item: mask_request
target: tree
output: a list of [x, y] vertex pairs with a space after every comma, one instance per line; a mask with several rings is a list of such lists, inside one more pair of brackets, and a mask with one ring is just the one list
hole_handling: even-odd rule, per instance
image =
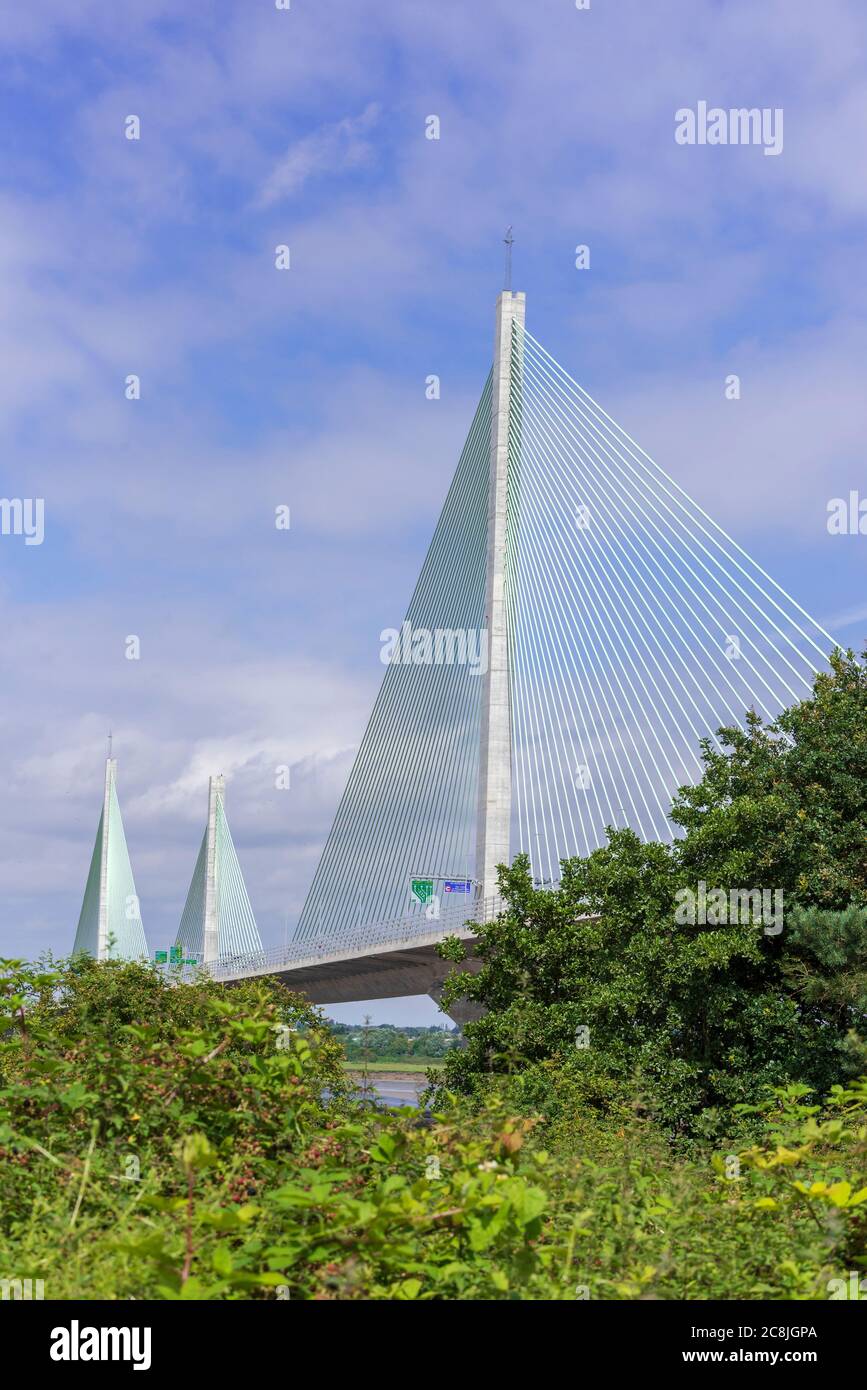
[[[817, 676], [813, 695], [767, 727], [750, 715], [746, 730], [721, 730], [724, 751], [704, 747], [705, 774], [699, 786], [680, 790], [672, 813], [686, 834], [672, 846], [642, 843], [630, 830], [608, 830], [608, 845], [588, 856], [564, 861], [559, 889], [534, 890], [526, 855], [500, 870], [500, 888], [508, 907], [494, 922], [473, 928], [482, 969], [475, 977], [463, 972], [447, 981], [443, 1004], [465, 997], [485, 1006], [485, 1017], [465, 1028], [467, 1047], [446, 1059], [445, 1084], [469, 1092], [490, 1074], [565, 1069], [587, 1100], [598, 1104], [638, 1086], [655, 1113], [676, 1132], [713, 1125], [736, 1104], [755, 1103], [764, 1087], [800, 1080], [824, 1090], [863, 1065], [867, 923], [858, 908], [867, 899], [867, 675], [852, 655], [836, 653], [830, 674]], [[784, 893], [785, 909], [779, 934], [743, 912], [681, 922], [676, 911], [679, 891], [695, 892], [699, 882], [722, 890], [723, 899], [757, 887]], [[786, 915], [816, 903], [842, 909], [855, 905], [835, 936], [828, 919], [797, 917], [788, 931]], [[454, 938], [441, 949], [444, 956], [459, 963], [464, 949]]]
[[867, 905], [867, 668], [852, 652], [836, 651], [830, 658], [831, 672], [817, 674], [812, 696], [785, 711], [768, 726], [753, 712], [746, 717], [746, 729], [720, 729], [722, 752], [704, 743], [705, 774], [697, 786], [681, 788], [672, 807], [672, 819], [685, 830], [679, 854], [684, 871], [697, 879], [728, 885], [768, 884], [785, 891], [793, 902], [830, 909]]
[[867, 910], [851, 906], [838, 913], [812, 908], [796, 909], [787, 922], [788, 953], [781, 964], [785, 980], [801, 1001], [803, 1010], [812, 1010], [818, 1027], [829, 1020], [838, 1032], [846, 1035], [846, 1046], [852, 1057], [852, 1069], [867, 1072], [867, 1044], [860, 1034], [867, 1011]]

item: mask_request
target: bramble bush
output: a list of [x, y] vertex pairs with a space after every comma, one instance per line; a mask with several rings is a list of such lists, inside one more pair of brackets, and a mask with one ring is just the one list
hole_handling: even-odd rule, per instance
[[[276, 984], [174, 986], [146, 965], [76, 961], [41, 968], [8, 961], [0, 972], [0, 1192], [0, 1277], [43, 1278], [48, 1299], [435, 1299], [828, 1298], [829, 1280], [845, 1278], [864, 1253], [859, 1196], [867, 1086], [831, 1096], [847, 1133], [824, 1130], [798, 1158], [803, 1181], [826, 1183], [830, 1196], [817, 1217], [819, 1187], [807, 1195], [780, 1185], [780, 1164], [763, 1162], [761, 1145], [741, 1144], [737, 1181], [712, 1168], [709, 1155], [676, 1155], [646, 1105], [606, 1082], [564, 1072], [505, 1076], [474, 1102], [441, 1094], [436, 1112], [372, 1112], [357, 1105], [342, 1084], [339, 1050], [314, 1010]], [[744, 1117], [769, 1137], [804, 1124], [804, 1116], [771, 1097], [772, 1114]], [[537, 1095], [559, 1099], [545, 1116], [528, 1114]], [[838, 1179], [852, 1186], [842, 1207]]]
[[343, 1078], [342, 1051], [313, 1009], [277, 984], [248, 984], [227, 990], [208, 982], [177, 986], [149, 966], [79, 959], [51, 968], [6, 961], [0, 981], [0, 1158], [3, 1168], [0, 1256], [11, 1277], [43, 1278], [50, 1298], [187, 1298], [288, 1297], [414, 1297], [422, 1291], [474, 1297], [496, 1296], [532, 1270], [545, 1196], [530, 1176], [515, 1173], [508, 1118], [503, 1120], [504, 1142], [443, 1126], [368, 1114], [349, 1100]]

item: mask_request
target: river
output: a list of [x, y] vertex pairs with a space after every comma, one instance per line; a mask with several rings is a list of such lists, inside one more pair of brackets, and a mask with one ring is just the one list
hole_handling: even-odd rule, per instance
[[[394, 1108], [410, 1105], [417, 1106], [420, 1093], [426, 1089], [428, 1083], [425, 1073], [402, 1073], [397, 1067], [394, 1072], [370, 1072], [369, 1077], [369, 1085], [380, 1104]], [[360, 1087], [360, 1077], [358, 1072], [353, 1072], [356, 1082]]]

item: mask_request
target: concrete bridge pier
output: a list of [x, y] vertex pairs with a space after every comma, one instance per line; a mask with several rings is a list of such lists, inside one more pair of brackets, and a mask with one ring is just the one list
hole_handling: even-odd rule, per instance
[[[452, 1021], [461, 1027], [482, 1017], [485, 1011], [483, 1006], [468, 1000], [461, 1000], [455, 1002], [445, 1011]], [[441, 996], [445, 978], [431, 985], [428, 991], [429, 996], [441, 1008]], [[472, 973], [476, 973], [471, 962], [464, 962], [464, 969], [468, 969]]]

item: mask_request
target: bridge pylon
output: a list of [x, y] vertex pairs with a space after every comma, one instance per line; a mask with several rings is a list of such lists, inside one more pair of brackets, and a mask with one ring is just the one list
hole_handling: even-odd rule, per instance
[[380, 633], [385, 673], [296, 928], [297, 943], [356, 939], [370, 925], [417, 915], [419, 934], [429, 930], [433, 885], [461, 894], [475, 864], [475, 905], [495, 898], [497, 866], [526, 853], [536, 886], [557, 884], [563, 860], [589, 856], [608, 841], [609, 827], [628, 828], [645, 842], [670, 842], [679, 831], [670, 814], [672, 797], [704, 776], [706, 749], [724, 747], [722, 730], [743, 727], [751, 708], [768, 721], [808, 692], [834, 641], [587, 392], [525, 327], [525, 296], [508, 288], [497, 299], [493, 361], [403, 622]]
[[209, 778], [208, 817], [176, 939], [188, 959], [193, 957], [206, 966], [219, 958], [242, 957], [262, 951], [262, 944], [225, 813], [225, 777], [218, 775]]
[[108, 758], [105, 767], [104, 797], [72, 954], [86, 953], [101, 961], [108, 958], [135, 959], [147, 956], [148, 952], [116, 788], [117, 759]]
[[514, 326], [524, 328], [526, 295], [506, 290], [499, 296], [496, 309], [494, 359], [492, 387], [485, 600], [487, 643], [487, 665], [482, 688], [476, 844], [476, 892], [481, 899], [493, 898], [497, 891], [496, 865], [510, 862], [512, 756], [509, 651], [506, 599], [507, 538], [509, 501], [510, 424], [516, 413], [516, 398], [521, 384], [515, 371]]

